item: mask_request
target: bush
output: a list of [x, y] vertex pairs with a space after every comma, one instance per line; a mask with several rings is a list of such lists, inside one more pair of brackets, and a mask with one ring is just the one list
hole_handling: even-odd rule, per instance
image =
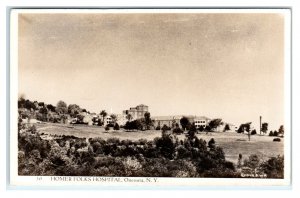
[[158, 125], [156, 128], [156, 130], [161, 130], [161, 127]]
[[209, 142], [208, 141], [208, 146], [210, 149], [214, 149], [216, 147], [214, 138], [211, 138]]
[[265, 162], [263, 162], [260, 166], [262, 170], [266, 173], [268, 178], [284, 178], [284, 157], [279, 155], [280, 156], [275, 157], [271, 157], [270, 159]]
[[198, 129], [200, 132], [203, 132], [205, 128], [201, 125], [200, 126]]
[[168, 135], [163, 135], [162, 137], [158, 137], [154, 139], [154, 144], [155, 142], [156, 147], [161, 155], [162, 156], [169, 159], [173, 159], [174, 157], [175, 150], [176, 146], [176, 138], [175, 140], [174, 136]]
[[195, 134], [197, 130], [194, 124], [192, 124], [188, 132], [188, 137], [190, 138], [194, 138], [195, 136]]
[[177, 155], [177, 159], [183, 159], [190, 158], [191, 156], [191, 152], [183, 146], [181, 145], [176, 148]]
[[173, 131], [174, 134], [178, 134], [178, 135], [183, 133], [183, 130], [178, 127], [176, 128], [174, 128]]
[[110, 127], [114, 127], [115, 126], [111, 123], [107, 124], [106, 126]]
[[114, 127], [112, 128], [115, 130], [119, 130], [120, 128], [118, 124], [119, 123], [115, 123]]
[[273, 131], [270, 131], [269, 134], [269, 136], [274, 136], [274, 135]]
[[229, 125], [227, 123], [224, 128], [224, 132], [231, 130], [230, 129]]
[[280, 142], [282, 140], [279, 138], [275, 138], [274, 137], [273, 142]]
[[278, 132], [275, 130], [273, 134], [273, 136], [278, 136]]
[[164, 126], [160, 129], [163, 131], [167, 131], [172, 129], [166, 125], [162, 125]]
[[107, 125], [105, 128], [106, 131], [109, 131], [110, 129], [111, 128]]
[[251, 131], [251, 135], [256, 135], [257, 133], [255, 129]]

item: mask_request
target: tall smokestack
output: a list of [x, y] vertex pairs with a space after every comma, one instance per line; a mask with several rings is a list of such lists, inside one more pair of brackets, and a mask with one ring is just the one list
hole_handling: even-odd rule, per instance
[[262, 127], [261, 126], [262, 116], [260, 116], [260, 134], [261, 136], [261, 131]]

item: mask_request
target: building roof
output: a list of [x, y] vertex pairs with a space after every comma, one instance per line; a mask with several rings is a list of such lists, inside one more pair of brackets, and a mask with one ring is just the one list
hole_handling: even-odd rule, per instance
[[211, 119], [205, 116], [195, 116], [194, 119], [203, 120], [209, 120]]
[[184, 115], [174, 115], [172, 116], [153, 116], [152, 119], [157, 120], [166, 120], [181, 119], [182, 117], [186, 117], [190, 119], [208, 120], [210, 120], [210, 119], [204, 116], [200, 116]]
[[149, 107], [147, 105], [141, 104], [136, 107], [144, 106], [142, 107]]
[[152, 119], [157, 120], [169, 120], [180, 119], [183, 117], [181, 116], [155, 116], [151, 117]]

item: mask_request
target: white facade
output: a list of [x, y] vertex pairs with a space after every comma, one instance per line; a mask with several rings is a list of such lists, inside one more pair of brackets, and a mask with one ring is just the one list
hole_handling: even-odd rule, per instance
[[200, 116], [202, 117], [195, 117], [193, 121], [197, 129], [201, 127], [202, 126], [204, 128], [207, 126], [210, 120], [210, 119], [204, 116]]
[[104, 120], [104, 126], [105, 126], [112, 123], [112, 119], [110, 115], [109, 115], [105, 117]]

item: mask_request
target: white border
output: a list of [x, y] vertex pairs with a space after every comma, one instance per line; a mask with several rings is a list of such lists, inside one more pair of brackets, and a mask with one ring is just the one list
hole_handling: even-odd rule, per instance
[[[10, 106], [11, 110], [10, 123], [10, 127], [11, 131], [10, 136], [10, 155], [11, 159], [10, 164], [10, 185], [25, 186], [108, 186], [184, 186], [283, 186], [290, 185], [291, 165], [291, 133], [291, 124], [290, 126], [291, 118], [291, 90], [291, 81], [291, 63], [290, 59], [291, 51], [290, 41], [291, 37], [291, 15], [290, 10], [286, 9], [223, 9], [150, 9], [108, 9], [100, 10], [78, 9], [67, 10], [65, 9], [44, 9], [42, 10], [30, 9], [28, 10], [12, 10], [11, 15], [11, 35], [10, 42], [11, 40], [10, 58], [11, 64], [10, 69], [10, 89], [11, 93], [10, 98], [11, 101]], [[51, 177], [42, 177], [42, 181], [38, 181], [37, 177], [25, 176], [17, 176], [17, 155], [18, 151], [17, 144], [17, 109], [18, 87], [18, 27], [18, 13], [276, 13], [283, 14], [285, 17], [285, 70], [285, 128], [286, 132], [284, 140], [285, 156], [285, 179], [251, 179], [207, 178], [158, 178], [159, 182], [157, 183], [142, 183], [136, 182], [132, 183], [128, 182], [124, 183], [112, 182], [108, 183], [90, 182], [51, 182]]]

